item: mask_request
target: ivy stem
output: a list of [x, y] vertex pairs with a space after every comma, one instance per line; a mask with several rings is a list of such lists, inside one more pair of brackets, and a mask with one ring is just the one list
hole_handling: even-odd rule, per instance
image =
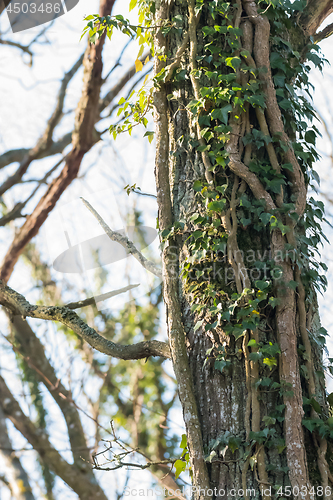
[[[189, 20], [188, 18], [189, 26], [190, 50], [190, 65], [191, 69], [190, 76], [195, 98], [196, 100], [200, 101], [201, 97], [200, 92], [200, 85], [199, 80], [197, 77], [197, 65], [196, 61], [197, 51], [197, 45], [196, 28], [198, 19], [195, 15], [195, 0], [188, 0]], [[213, 175], [211, 171], [212, 166], [208, 155], [206, 150], [201, 152], [203, 162], [205, 169], [205, 175], [206, 179], [209, 184], [213, 183]], [[198, 114], [195, 118], [196, 122], [196, 126], [198, 139], [199, 143], [202, 148], [206, 147], [206, 143], [201, 134], [201, 128], [198, 119]]]

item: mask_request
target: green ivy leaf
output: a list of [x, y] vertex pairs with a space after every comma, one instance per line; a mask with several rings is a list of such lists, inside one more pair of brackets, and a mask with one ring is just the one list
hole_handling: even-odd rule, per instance
[[262, 419], [266, 426], [274, 425], [276, 423], [276, 419], [273, 417], [268, 416], [264, 416], [263, 419]]
[[330, 406], [333, 407], [333, 393], [331, 393], [327, 396], [327, 400]]
[[129, 9], [129, 11], [133, 10], [135, 7], [137, 3], [137, 0], [130, 0]]
[[271, 284], [270, 281], [264, 280], [257, 280], [256, 282], [255, 280], [255, 285], [259, 290], [263, 290], [267, 289], [270, 285]]
[[270, 297], [269, 299], [269, 303], [273, 308], [277, 306], [275, 305], [279, 305], [280, 301], [280, 299], [275, 297]]
[[181, 438], [180, 448], [184, 450], [186, 447], [187, 449], [187, 438], [186, 434], [182, 434], [182, 440]]
[[208, 204], [208, 209], [214, 212], [216, 212], [220, 213], [224, 210], [226, 202], [225, 198], [220, 200], [217, 200], [213, 201]]
[[207, 323], [205, 326], [205, 331], [211, 330], [215, 328], [216, 328], [216, 327], [218, 323], [218, 321], [215, 321], [215, 322], [211, 324]]
[[148, 137], [149, 144], [150, 143], [152, 143], [154, 136], [154, 132], [152, 131], [146, 131], [143, 137]]
[[316, 398], [311, 398], [310, 401], [310, 403], [313, 408], [316, 412], [320, 414], [322, 413], [322, 409], [320, 405], [315, 399]]
[[310, 419], [303, 419], [302, 424], [304, 426], [312, 433], [316, 425], [316, 420]]
[[227, 124], [228, 122], [228, 113], [232, 111], [232, 106], [229, 104], [227, 104], [227, 105], [221, 108], [217, 108], [213, 110], [212, 114], [211, 114], [213, 119], [219, 119], [222, 123]]
[[217, 156], [215, 159], [215, 160], [217, 164], [222, 166], [223, 167], [227, 166], [226, 165], [226, 161], [225, 158], [221, 156]]
[[186, 462], [182, 460], [177, 460], [174, 464], [176, 470], [175, 471], [175, 478], [177, 479], [182, 472], [185, 471], [186, 467]]
[[204, 232], [200, 230], [197, 230], [192, 233], [192, 237], [196, 240], [201, 237], [203, 237], [205, 233]]
[[209, 463], [211, 463], [213, 459], [217, 454], [218, 453], [214, 450], [212, 450], [209, 455], [209, 456], [205, 458], [205, 461]]
[[201, 182], [198, 180], [196, 180], [193, 185], [193, 188], [196, 192], [201, 191], [202, 187], [203, 187]]
[[[261, 384], [259, 384], [265, 387], [269, 387], [270, 383], [271, 385], [272, 380], [268, 377], [265, 377], [261, 379]], [[265, 416], [263, 419], [266, 418]]]
[[225, 62], [227, 66], [231, 67], [235, 71], [240, 67], [241, 61], [240, 57], [236, 56], [237, 57], [230, 57], [226, 58]]
[[241, 328], [234, 328], [232, 332], [236, 340], [240, 338], [246, 334], [247, 333], [246, 330], [245, 330]]
[[239, 444], [240, 444], [239, 438], [234, 437], [236, 436], [232, 436], [229, 438], [228, 445], [228, 446], [232, 453], [233, 453], [239, 448]]
[[91, 36], [90, 37], [90, 43], [93, 44], [95, 43], [98, 38], [98, 34], [96, 33], [95, 33]]
[[199, 320], [196, 324], [194, 328], [194, 332], [196, 332], [202, 325], [204, 321], [205, 320]]
[[259, 218], [263, 223], [266, 226], [270, 220], [272, 216], [270, 213], [262, 213], [259, 217]]
[[305, 134], [305, 141], [314, 145], [316, 144], [316, 133], [312, 130], [308, 130]]
[[251, 224], [252, 220], [249, 218], [244, 218], [244, 217], [240, 219], [240, 221], [243, 227], [244, 225], [245, 229], [247, 226]]
[[280, 53], [275, 52], [271, 52], [270, 56], [270, 60], [271, 66], [273, 69], [280, 69], [284, 72], [286, 72], [286, 62], [284, 58], [282, 57]]
[[254, 361], [255, 362], [259, 360], [262, 356], [263, 355], [259, 352], [251, 352], [249, 356], [250, 361]]
[[285, 77], [286, 76], [277, 74], [276, 76], [275, 74], [273, 78], [275, 86], [284, 88], [283, 87], [285, 86]]
[[214, 364], [214, 368], [218, 370], [222, 373], [224, 369], [230, 365], [230, 361], [227, 361], [223, 359], [219, 360], [216, 360]]
[[291, 288], [296, 291], [298, 284], [298, 282], [293, 280], [290, 280], [287, 286], [290, 288]]

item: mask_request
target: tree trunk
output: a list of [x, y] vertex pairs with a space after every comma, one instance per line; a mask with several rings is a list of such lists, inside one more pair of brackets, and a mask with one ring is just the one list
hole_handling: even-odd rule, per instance
[[233, 3], [199, 2], [176, 0], [170, 5], [157, 1], [155, 24], [171, 21], [174, 25], [157, 31], [155, 38], [156, 61], [155, 66], [156, 180], [158, 193], [159, 223], [163, 238], [164, 292], [167, 308], [170, 346], [186, 425], [196, 499], [257, 498], [312, 498], [331, 497], [331, 479], [327, 446], [331, 436], [323, 377], [322, 350], [325, 331], [320, 326], [315, 291], [322, 278], [312, 261], [313, 249], [317, 244], [323, 207], [316, 202], [306, 205], [307, 186], [312, 175], [312, 163], [317, 157], [313, 146], [316, 129], [301, 122], [313, 114], [311, 106], [294, 91], [307, 83], [306, 57], [321, 65], [306, 33], [298, 24], [298, 12], [267, 5], [261, 9], [253, 0]]

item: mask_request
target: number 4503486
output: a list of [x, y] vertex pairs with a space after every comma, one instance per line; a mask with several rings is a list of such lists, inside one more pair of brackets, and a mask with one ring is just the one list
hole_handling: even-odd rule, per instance
[[61, 12], [61, 3], [41, 3], [39, 6], [35, 3], [27, 4], [29, 3], [23, 3], [11, 2], [6, 9], [7, 12], [12, 13], [18, 14], [22, 13], [24, 14], [31, 13], [29, 14], [40, 13], [53, 13], [57, 14]]
[[295, 487], [287, 486], [283, 487], [281, 486], [278, 490], [276, 494], [278, 496], [291, 497], [289, 496], [297, 497], [300, 495], [304, 497], [308, 495], [312, 496], [316, 495], [318, 497], [330, 497], [332, 493], [332, 488], [327, 486], [325, 488], [322, 486], [318, 486], [309, 488], [305, 486], [303, 486], [300, 488], [296, 486]]

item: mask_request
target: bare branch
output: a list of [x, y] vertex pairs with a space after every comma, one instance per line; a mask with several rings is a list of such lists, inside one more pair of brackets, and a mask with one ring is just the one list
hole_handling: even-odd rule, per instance
[[315, 43], [317, 44], [318, 43], [322, 40], [329, 37], [333, 34], [333, 23], [331, 23], [321, 31], [313, 36], [314, 42]]
[[23, 318], [29, 317], [54, 321], [59, 321], [73, 331], [97, 350], [110, 356], [125, 360], [143, 359], [152, 356], [158, 356], [170, 358], [170, 350], [168, 345], [164, 342], [153, 340], [141, 342], [133, 345], [120, 345], [106, 339], [89, 326], [73, 311], [65, 306], [61, 307], [51, 306], [49, 307], [32, 305], [20, 294], [6, 285], [0, 280], [0, 304], [7, 308], [15, 315], [23, 316]]
[[0, 0], [0, 16], [1, 14], [4, 10], [6, 8], [7, 8], [10, 3], [11, 0]]
[[[10, 164], [16, 162], [22, 162], [29, 152], [31, 148], [19, 148], [6, 151], [0, 157], [0, 169], [1, 169]], [[62, 153], [66, 146], [68, 146], [71, 142], [72, 132], [66, 134], [57, 141], [50, 146], [49, 150], [41, 151], [37, 159], [40, 159]]]
[[11, 221], [23, 217], [22, 212], [22, 210], [26, 204], [28, 200], [27, 200], [23, 202], [19, 202], [13, 207], [14, 208], [0, 218], [0, 227], [4, 226], [10, 222]]
[[30, 56], [30, 60], [29, 65], [32, 66], [33, 54], [29, 47], [30, 46], [25, 46], [13, 41], [0, 39], [0, 44], [5, 45], [11, 46], [15, 47], [19, 49], [23, 52], [28, 54]]
[[157, 196], [153, 194], [147, 193], [134, 189], [133, 188], [133, 192], [136, 194], [144, 196], [151, 197], [155, 199], [157, 198]]
[[6, 384], [4, 379], [0, 375], [0, 404], [4, 413], [11, 421], [17, 429], [41, 456], [44, 461], [48, 464], [49, 468], [74, 490], [80, 499], [85, 500], [89, 500], [92, 498], [100, 500], [108, 500], [103, 491], [98, 485], [94, 477], [89, 476], [75, 464], [72, 465], [65, 461], [59, 453], [51, 444], [45, 432], [35, 426], [31, 420], [24, 414], [19, 404], [13, 396]]
[[[7, 471], [7, 478], [8, 484], [6, 484], [13, 494], [13, 498], [20, 500], [34, 500], [31, 488], [27, 474], [22, 465], [18, 457], [13, 452], [11, 443], [8, 435], [5, 416], [0, 405], [0, 455], [4, 460]], [[18, 489], [18, 482], [21, 482], [22, 487]]]
[[310, 36], [315, 34], [317, 30], [323, 22], [333, 11], [333, 5], [332, 0], [308, 0], [307, 5], [305, 9], [302, 13], [299, 18], [299, 22], [308, 35]]
[[[136, 73], [136, 68], [134, 63], [129, 69], [110, 91], [101, 99], [100, 103], [100, 107], [99, 109], [100, 113], [107, 107], [108, 107], [113, 100]], [[151, 58], [151, 54], [149, 50], [143, 54], [141, 58], [139, 58], [141, 62], [145, 61], [147, 57]]]
[[69, 309], [75, 309], [84, 307], [95, 304], [96, 302], [100, 302], [108, 299], [112, 297], [128, 291], [139, 286], [139, 284], [135, 284], [133, 285], [129, 285], [123, 288], [115, 290], [99, 295], [75, 302], [72, 302], [65, 305]]
[[112, 230], [105, 222], [95, 209], [91, 205], [90, 203], [81, 197], [82, 200], [85, 205], [94, 216], [97, 220], [107, 235], [111, 240], [116, 242], [123, 246], [129, 254], [133, 255], [144, 268], [162, 280], [162, 272], [155, 264], [144, 257], [135, 246], [132, 241], [129, 240], [128, 237], [118, 232]]
[[15, 337], [19, 342], [19, 348], [12, 345], [13, 351], [23, 357], [30, 368], [34, 370], [38, 378], [46, 387], [62, 412], [67, 426], [68, 435], [75, 464], [85, 469], [88, 476], [90, 472], [82, 461], [82, 457], [85, 460], [89, 460], [90, 454], [85, 437], [78, 411], [72, 399], [71, 393], [64, 386], [57, 376], [53, 368], [45, 354], [44, 347], [28, 323], [20, 316], [14, 316], [12, 320], [15, 333]]
[[58, 162], [47, 172], [43, 178], [37, 181], [38, 185], [26, 199], [22, 202], [17, 203], [10, 212], [3, 216], [0, 220], [0, 227], [7, 224], [11, 221], [21, 217], [26, 217], [22, 213], [23, 209], [26, 205], [33, 197], [39, 189], [42, 184], [45, 184], [48, 178], [59, 166], [66, 158], [63, 158]]
[[[146, 454], [122, 441], [116, 437], [113, 421], [111, 421], [111, 433], [114, 439], [105, 441], [109, 443], [107, 447], [99, 453], [93, 454], [93, 468], [97, 470], [110, 471], [125, 467], [132, 469], [152, 469], [150, 471], [154, 476], [169, 492], [174, 494], [174, 498], [178, 498], [180, 500], [185, 500], [185, 498], [180, 492], [177, 485], [172, 477], [168, 477], [174, 464], [178, 460], [177, 458], [165, 460], [151, 460]], [[138, 453], [145, 459], [146, 463], [144, 464], [131, 461], [124, 461], [130, 454]], [[163, 470], [164, 474], [162, 478], [153, 474], [152, 470]], [[102, 454], [106, 462], [105, 464], [99, 464], [99, 458]], [[110, 452], [111, 458], [104, 456], [104, 454]], [[170, 469], [166, 474], [164, 468]], [[106, 466], [106, 464], [113, 464], [110, 466]]]
[[[1, 278], [8, 281], [14, 267], [26, 244], [35, 236], [62, 194], [65, 190], [77, 176], [83, 157], [97, 141], [94, 127], [98, 117], [98, 109], [103, 66], [102, 55], [106, 32], [93, 44], [88, 43], [83, 62], [84, 69], [82, 94], [76, 109], [74, 127], [74, 131], [72, 135], [72, 149], [68, 155], [65, 166], [59, 176], [51, 182], [46, 192], [37, 205], [32, 214], [27, 217], [26, 221], [16, 234], [12, 243], [5, 256], [1, 269]], [[107, 15], [111, 12], [115, 0], [102, 0], [100, 10], [102, 16]], [[51, 131], [56, 117], [60, 113], [56, 110], [49, 123]], [[46, 140], [49, 136], [49, 132], [46, 132]], [[27, 156], [33, 155], [33, 150]]]
[[103, 83], [107, 81], [107, 80], [116, 68], [121, 65], [121, 60], [124, 53], [127, 48], [132, 41], [131, 37], [124, 46], [119, 55], [117, 60], [106, 76], [103, 79]]
[[[132, 65], [112, 89], [100, 100], [99, 107], [99, 113], [109, 106], [119, 93], [136, 73], [135, 65]], [[49, 148], [39, 152], [37, 160], [50, 156], [61, 153], [71, 142], [72, 132], [69, 132], [55, 142], [52, 142]], [[7, 151], [0, 156], [0, 169], [14, 162], [22, 162], [28, 154], [30, 150], [29, 148], [20, 148]], [[143, 78], [140, 72], [140, 78], [135, 82], [134, 86]], [[147, 57], [148, 53], [147, 53], [142, 56], [142, 60]], [[96, 140], [97, 138], [97, 131], [96, 133]], [[116, 104], [115, 108], [118, 107]]]
[[52, 144], [52, 139], [54, 130], [61, 118], [63, 113], [63, 109], [66, 92], [69, 83], [76, 73], [82, 64], [84, 54], [82, 54], [70, 70], [70, 71], [65, 74], [60, 87], [56, 104], [53, 112], [48, 121], [44, 132], [33, 149], [28, 151], [16, 172], [5, 181], [0, 188], [0, 196], [18, 182], [26, 172], [31, 162], [39, 158], [41, 154], [49, 149]]

